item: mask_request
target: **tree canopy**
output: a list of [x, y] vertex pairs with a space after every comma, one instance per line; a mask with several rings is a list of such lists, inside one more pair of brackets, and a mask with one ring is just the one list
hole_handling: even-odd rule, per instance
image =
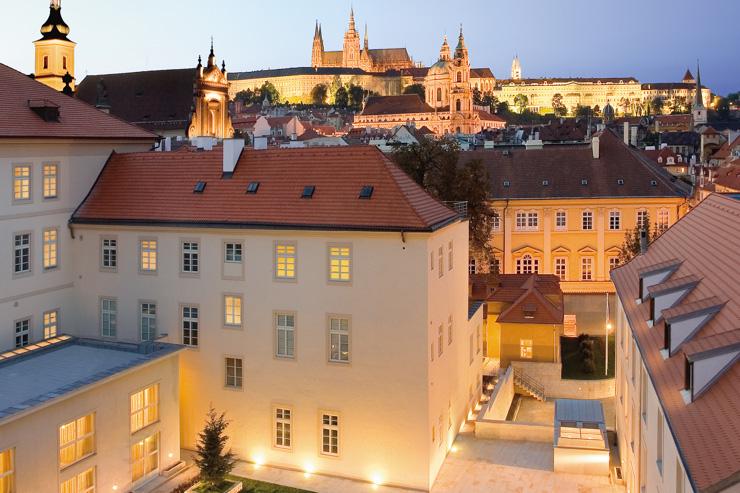
[[653, 114], [658, 115], [662, 114], [664, 103], [663, 99], [657, 96], [650, 101], [650, 108], [653, 113]]
[[334, 103], [336, 107], [342, 108], [346, 108], [349, 103], [349, 96], [347, 90], [343, 87], [339, 87], [336, 91], [334, 95]]
[[528, 97], [526, 95], [522, 94], [517, 94], [514, 98], [513, 103], [514, 101], [514, 105], [518, 108], [520, 114], [521, 113], [527, 108], [527, 107], [529, 103]]
[[424, 102], [425, 98], [425, 89], [424, 84], [416, 83], [406, 86], [403, 91], [403, 94], [417, 94]]
[[258, 89], [248, 89], [240, 91], [235, 95], [234, 100], [239, 101], [246, 105], [262, 103], [266, 96], [270, 104], [276, 104], [280, 102], [280, 96], [278, 91], [274, 85], [269, 81], [265, 81]]
[[326, 104], [328, 93], [328, 87], [324, 84], [317, 84], [311, 91], [311, 99], [314, 104], [318, 105], [322, 105]]
[[554, 112], [556, 116], [563, 116], [567, 115], [567, 109], [563, 101], [563, 96], [559, 93], [555, 93], [552, 98], [552, 107]]

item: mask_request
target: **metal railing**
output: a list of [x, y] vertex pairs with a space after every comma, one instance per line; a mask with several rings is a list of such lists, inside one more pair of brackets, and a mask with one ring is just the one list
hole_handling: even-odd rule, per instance
[[514, 368], [514, 383], [527, 390], [536, 398], [544, 401], [546, 398], [544, 385], [525, 373], [522, 369]]
[[445, 204], [456, 212], [459, 216], [464, 218], [468, 216], [468, 201], [446, 201]]

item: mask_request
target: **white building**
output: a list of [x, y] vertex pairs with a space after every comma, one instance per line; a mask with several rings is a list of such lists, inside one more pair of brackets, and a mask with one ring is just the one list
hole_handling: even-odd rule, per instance
[[740, 201], [718, 195], [710, 195], [691, 212], [655, 240], [645, 252], [611, 273], [619, 298], [616, 326], [616, 396], [616, 421], [622, 468], [629, 492], [740, 492], [740, 364], [740, 331], [738, 323], [740, 284], [737, 270], [740, 239]]

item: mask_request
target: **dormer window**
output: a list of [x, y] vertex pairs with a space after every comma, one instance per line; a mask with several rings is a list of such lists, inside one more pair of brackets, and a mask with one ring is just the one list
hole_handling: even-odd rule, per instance
[[669, 356], [673, 356], [683, 344], [690, 342], [694, 335], [720, 311], [725, 303], [717, 297], [713, 297], [702, 299], [663, 310], [662, 314], [665, 322], [664, 331], [664, 348]]
[[703, 339], [702, 348], [707, 347], [707, 349], [688, 351], [686, 355], [685, 374], [685, 390], [691, 403], [710, 389], [712, 385], [740, 359], [740, 342], [728, 344], [724, 342], [728, 339], [738, 340], [739, 328], [732, 331]]
[[581, 185], [585, 186], [588, 185], [588, 180], [586, 179], [582, 179], [581, 181]]
[[647, 294], [647, 288], [664, 281], [678, 269], [682, 262], [677, 259], [672, 259], [650, 266], [648, 266], [638, 271], [639, 279], [639, 295], [638, 300], [641, 302]]
[[684, 298], [698, 285], [701, 279], [697, 276], [692, 274], [652, 285], [647, 288], [650, 304], [650, 319], [653, 323], [662, 317], [662, 311], [677, 305]]

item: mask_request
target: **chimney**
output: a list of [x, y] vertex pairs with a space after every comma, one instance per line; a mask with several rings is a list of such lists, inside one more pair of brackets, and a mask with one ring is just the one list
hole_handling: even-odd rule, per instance
[[239, 138], [235, 138], [231, 139], [223, 139], [223, 174], [233, 174], [235, 167], [245, 145], [244, 140]]
[[638, 128], [639, 127], [635, 126], [630, 128], [630, 143], [633, 147], [637, 147]]
[[591, 145], [594, 159], [599, 159], [600, 155], [600, 138], [598, 135], [593, 137], [592, 136]]
[[164, 151], [166, 152], [170, 152], [172, 149], [172, 142], [171, 137], [166, 137], [164, 141]]
[[648, 244], [647, 233], [647, 229], [644, 228], [640, 230], [639, 244], [640, 242], [640, 254], [643, 254], [647, 252]]
[[253, 146], [255, 150], [263, 150], [267, 149], [267, 137], [265, 136], [258, 136], [260, 137], [255, 136], [253, 140]]
[[623, 140], [625, 145], [629, 146], [630, 144], [630, 126], [629, 122], [624, 122], [623, 125]]

